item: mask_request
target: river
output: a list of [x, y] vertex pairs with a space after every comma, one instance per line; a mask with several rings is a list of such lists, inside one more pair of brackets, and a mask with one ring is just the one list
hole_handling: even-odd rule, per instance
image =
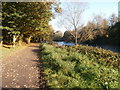
[[[97, 45], [97, 47], [102, 48], [108, 50], [110, 50], [114, 52], [120, 53], [120, 46], [108, 45]], [[64, 45], [71, 46], [76, 44], [74, 43], [72, 43], [62, 41], [56, 42], [56, 43], [60, 45]], [[89, 45], [87, 46], [92, 46], [96, 47], [96, 45]], [[86, 44], [82, 44], [81, 42], [81, 45], [88, 45]]]

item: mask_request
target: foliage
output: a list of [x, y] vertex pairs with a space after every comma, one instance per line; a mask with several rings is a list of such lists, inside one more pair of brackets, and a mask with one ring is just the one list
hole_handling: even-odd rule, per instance
[[53, 39], [54, 41], [58, 41], [62, 40], [63, 35], [61, 31], [57, 31], [53, 33]]
[[[120, 22], [117, 22], [116, 24], [111, 27], [108, 31], [108, 35], [109, 37], [103, 41], [107, 41], [107, 43], [115, 44], [116, 45], [120, 45], [120, 33], [119, 35], [120, 31]], [[111, 43], [111, 41], [112, 41], [112, 42]]]
[[[45, 77], [47, 80], [47, 85], [52, 88], [98, 88], [107, 89], [114, 88], [118, 88], [118, 72], [117, 68], [113, 68], [111, 64], [105, 65], [106, 64], [101, 64], [97, 58], [96, 59], [96, 55], [93, 50], [90, 51], [94, 53], [92, 53], [88, 55], [88, 51], [85, 53], [82, 53], [87, 50], [85, 49], [89, 50], [87, 49], [89, 48], [85, 46], [83, 47], [79, 46], [69, 47], [64, 47], [60, 48], [50, 45], [46, 44], [42, 44], [40, 45], [41, 51], [41, 58], [44, 66], [43, 67], [45, 75]], [[102, 53], [99, 55], [101, 58], [102, 59], [104, 57]], [[99, 52], [98, 49], [94, 48], [96, 52]], [[114, 56], [114, 55], [112, 52], [108, 52], [110, 54]], [[106, 61], [100, 61], [103, 63]], [[117, 57], [116, 59], [118, 60], [119, 58]], [[110, 57], [108, 56], [107, 56], [105, 57]], [[101, 51], [103, 50], [99, 50]], [[104, 49], [103, 51], [104, 53]], [[108, 51], [105, 51], [106, 52]]]
[[[75, 32], [74, 31], [69, 31], [68, 29], [67, 31], [64, 32], [64, 36], [62, 38], [64, 41], [66, 41], [66, 42], [75, 42], [75, 40], [73, 39], [75, 37], [72, 34], [74, 34], [75, 35]], [[71, 34], [72, 33], [72, 34]]]
[[[105, 16], [98, 15], [94, 16], [92, 20], [87, 23], [86, 25], [78, 27], [77, 29], [78, 37], [77, 36], [78, 43], [96, 44], [108, 44], [119, 45], [120, 40], [118, 39], [120, 38], [119, 34], [120, 36], [119, 31], [119, 23], [116, 15], [114, 14], [112, 14], [109, 18], [109, 19], [103, 17]], [[66, 31], [64, 34], [63, 38], [66, 42], [70, 41], [69, 42], [71, 41], [74, 42], [73, 40], [74, 36], [73, 38], [72, 34], [75, 35], [75, 31], [73, 30], [71, 31]]]
[[77, 46], [73, 46], [74, 50], [78, 50], [76, 51], [82, 53], [86, 55], [92, 59], [93, 58], [97, 60], [98, 63], [99, 61], [99, 63], [114, 67], [118, 67], [118, 61], [120, 58], [120, 54], [118, 53], [113, 53], [112, 51], [103, 49], [101, 48], [94, 47], [90, 46], [85, 46], [79, 45]]
[[[2, 18], [2, 27], [0, 27], [1, 28], [3, 29], [3, 41], [9, 43], [11, 43], [14, 35], [15, 35], [15, 40], [18, 41], [22, 39], [23, 40], [27, 40], [27, 42], [30, 42], [31, 38], [38, 36], [39, 39], [43, 38], [44, 41], [51, 37], [51, 33], [53, 32], [50, 25], [49, 26], [49, 22], [53, 16], [53, 15], [52, 11], [56, 11], [56, 8], [58, 13], [59, 11], [59, 4], [56, 3], [58, 2], [2, 2], [2, 13], [3, 11]], [[54, 9], [53, 7], [54, 5]]]

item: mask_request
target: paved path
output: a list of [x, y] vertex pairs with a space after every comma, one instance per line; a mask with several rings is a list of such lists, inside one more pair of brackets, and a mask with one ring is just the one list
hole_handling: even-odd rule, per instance
[[42, 88], [45, 86], [41, 85], [45, 83], [43, 82], [41, 82], [42, 76], [40, 76], [40, 69], [36, 66], [38, 66], [38, 63], [39, 59], [37, 55], [39, 50], [39, 46], [38, 44], [34, 44], [34, 45], [29, 46], [23, 49], [18, 51], [12, 55], [4, 59], [3, 58], [2, 66], [3, 64], [2, 68], [3, 72], [2, 73], [2, 87], [5, 88]]

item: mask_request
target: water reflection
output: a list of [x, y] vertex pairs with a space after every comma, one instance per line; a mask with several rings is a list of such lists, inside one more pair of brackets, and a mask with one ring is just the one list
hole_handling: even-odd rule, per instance
[[60, 41], [62, 42], [55, 42], [59, 45], [65, 45], [70, 46], [75, 45], [75, 43], [71, 43]]
[[[120, 46], [107, 45], [89, 45], [87, 46], [92, 46], [96, 47], [96, 46], [107, 50], [111, 50], [111, 51], [120, 53]], [[56, 42], [56, 43], [60, 45], [64, 45], [71, 46], [76, 44], [74, 43], [72, 43], [62, 41]], [[80, 45], [88, 45], [86, 44], [80, 43], [82, 44]]]

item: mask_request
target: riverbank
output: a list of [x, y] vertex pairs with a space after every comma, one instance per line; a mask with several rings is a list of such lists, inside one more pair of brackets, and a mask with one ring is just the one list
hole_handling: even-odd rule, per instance
[[[91, 46], [100, 48], [113, 51], [114, 52], [120, 53], [120, 46], [116, 45], [103, 44], [95, 45], [96, 44], [91, 44], [79, 43], [79, 45]], [[64, 45], [71, 46], [75, 45], [75, 43], [71, 42], [57, 41], [56, 43], [60, 45]]]
[[43, 66], [45, 77], [47, 81], [47, 86], [51, 88], [99, 88], [103, 89], [118, 88], [118, 65], [118, 61], [120, 58], [120, 54], [105, 50], [94, 47], [85, 46], [77, 45], [69, 47], [67, 46], [59, 46], [46, 44], [42, 44], [40, 45], [41, 51], [41, 57], [43, 64]]

